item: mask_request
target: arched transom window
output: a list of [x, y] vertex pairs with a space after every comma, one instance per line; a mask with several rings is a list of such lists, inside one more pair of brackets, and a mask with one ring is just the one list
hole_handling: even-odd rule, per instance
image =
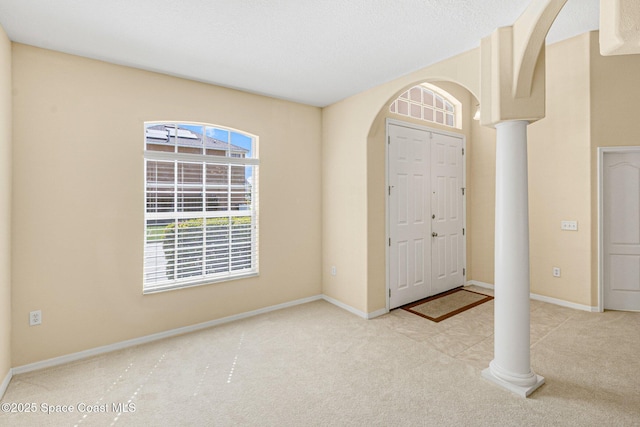
[[461, 104], [453, 97], [441, 89], [427, 83], [422, 83], [411, 88], [403, 93], [395, 100], [390, 104], [390, 112], [397, 114], [432, 123], [437, 123], [447, 126], [460, 128], [459, 120]]

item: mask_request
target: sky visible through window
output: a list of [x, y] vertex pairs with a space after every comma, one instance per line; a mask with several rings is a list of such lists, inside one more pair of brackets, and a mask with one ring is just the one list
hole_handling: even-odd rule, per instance
[[[240, 133], [231, 131], [226, 129], [222, 129], [213, 127], [205, 126], [205, 131], [207, 136], [242, 148], [247, 150], [245, 157], [248, 158], [254, 158], [255, 154], [253, 150], [253, 138]], [[179, 127], [189, 130], [197, 134], [202, 134], [203, 126], [183, 124], [180, 124]], [[245, 170], [245, 177], [249, 183], [253, 184], [252, 181], [252, 176], [253, 168], [247, 167]]]

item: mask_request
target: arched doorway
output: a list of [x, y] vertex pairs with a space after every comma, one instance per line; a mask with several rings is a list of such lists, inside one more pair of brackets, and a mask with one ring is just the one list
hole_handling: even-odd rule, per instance
[[[450, 95], [459, 105], [459, 128], [453, 127], [440, 123], [427, 123], [409, 115], [403, 116], [393, 112], [391, 106], [396, 100], [415, 85], [406, 86], [387, 100], [380, 110], [370, 129], [367, 142], [368, 198], [368, 234], [369, 238], [368, 269], [368, 295], [369, 305], [386, 307], [385, 312], [397, 305], [390, 298], [392, 287], [390, 277], [393, 266], [391, 259], [399, 257], [397, 253], [392, 254], [391, 225], [390, 193], [389, 168], [389, 138], [388, 127], [389, 123], [426, 132], [428, 136], [439, 135], [444, 137], [459, 138], [462, 147], [470, 142], [472, 130], [472, 118], [476, 110], [478, 103], [474, 95], [467, 89], [456, 83], [442, 81], [434, 83], [437, 88]], [[461, 260], [457, 264], [460, 278], [457, 285], [464, 284], [466, 270], [466, 246], [461, 247]], [[466, 226], [464, 219], [466, 208], [466, 198], [461, 198], [462, 205], [460, 234], [464, 233], [463, 243], [466, 238]], [[428, 227], [428, 239], [425, 243], [430, 247], [433, 243], [431, 234], [433, 230]], [[464, 183], [467, 168], [463, 166], [461, 175]], [[461, 197], [464, 185], [457, 185], [457, 190]], [[434, 214], [430, 211], [427, 218], [431, 222]], [[424, 277], [430, 276], [431, 272], [424, 270]]]

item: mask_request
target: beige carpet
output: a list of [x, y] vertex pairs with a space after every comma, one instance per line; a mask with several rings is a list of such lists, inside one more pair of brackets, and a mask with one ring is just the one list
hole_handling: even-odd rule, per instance
[[[640, 377], [637, 370], [640, 351], [640, 313], [588, 313], [532, 301], [532, 367], [548, 381], [528, 399], [521, 398], [481, 378], [480, 372], [491, 361], [493, 300], [437, 324], [399, 309], [373, 320], [363, 320], [322, 300], [201, 331], [57, 367], [14, 377], [2, 402], [33, 402], [39, 405], [107, 405], [109, 412], [99, 413], [11, 414], [0, 413], [1, 426], [329, 426], [640, 426]], [[116, 413], [111, 405], [132, 401], [136, 412]]]
[[493, 297], [462, 289], [457, 289], [437, 296], [424, 299], [401, 307], [403, 309], [435, 322], [439, 322], [477, 306], [492, 299]]

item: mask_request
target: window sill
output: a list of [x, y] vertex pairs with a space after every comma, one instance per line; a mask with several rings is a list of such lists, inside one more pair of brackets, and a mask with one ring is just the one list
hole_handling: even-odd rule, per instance
[[208, 285], [224, 282], [260, 276], [258, 272], [250, 272], [216, 278], [203, 278], [189, 282], [173, 283], [159, 286], [148, 289], [143, 289], [143, 295], [155, 294], [164, 292]]

